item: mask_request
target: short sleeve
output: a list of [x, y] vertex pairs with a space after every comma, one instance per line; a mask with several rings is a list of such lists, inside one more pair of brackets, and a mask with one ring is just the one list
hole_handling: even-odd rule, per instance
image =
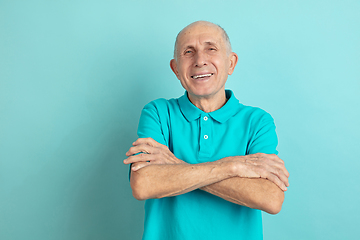
[[[146, 104], [142, 111], [139, 122], [138, 129], [137, 133], [139, 138], [151, 138], [160, 143], [167, 146], [167, 142], [165, 136], [164, 138], [167, 127], [163, 127], [168, 125], [168, 114], [167, 101], [164, 99], [159, 99]], [[131, 170], [131, 166], [130, 164], [129, 173], [129, 179], [130, 181]]]
[[247, 154], [263, 153], [270, 154], [278, 154], [277, 148], [278, 142], [277, 135], [275, 129], [276, 129], [273, 118], [266, 112], [264, 110], [259, 119], [256, 123], [252, 132], [252, 135], [250, 139], [248, 147]]
[[167, 114], [166, 101], [165, 99], [159, 99], [149, 103], [143, 108], [139, 122], [138, 129], [137, 133], [139, 138], [146, 138], [151, 137], [156, 141], [164, 145], [167, 145], [167, 142], [165, 138], [164, 128], [163, 126], [167, 124], [166, 117]]

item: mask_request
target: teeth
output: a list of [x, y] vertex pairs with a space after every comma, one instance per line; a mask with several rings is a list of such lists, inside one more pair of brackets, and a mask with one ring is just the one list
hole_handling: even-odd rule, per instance
[[192, 77], [195, 79], [205, 77], [209, 77], [213, 75], [211, 73], [210, 74], [198, 75]]

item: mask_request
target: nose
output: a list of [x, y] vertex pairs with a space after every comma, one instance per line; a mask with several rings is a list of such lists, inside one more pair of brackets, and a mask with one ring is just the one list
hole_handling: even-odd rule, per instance
[[199, 51], [195, 54], [195, 67], [201, 67], [205, 65], [207, 65], [207, 60], [206, 56], [203, 52]]

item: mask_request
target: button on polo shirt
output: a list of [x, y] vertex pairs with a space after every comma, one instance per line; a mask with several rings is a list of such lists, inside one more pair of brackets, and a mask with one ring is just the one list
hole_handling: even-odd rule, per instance
[[[150, 137], [167, 146], [174, 154], [178, 158], [188, 163], [193, 164], [215, 161], [228, 156], [239, 156], [261, 152], [276, 154], [277, 139], [274, 122], [271, 116], [262, 109], [241, 105], [230, 90], [226, 90], [227, 102], [223, 107], [213, 112], [207, 113], [199, 109], [189, 101], [186, 91], [181, 98], [168, 100], [159, 99], [147, 104], [142, 111], [138, 129], [139, 138]], [[148, 199], [145, 204], [145, 222], [143, 239], [170, 239], [174, 240], [181, 239], [262, 239], [262, 228], [261, 211], [234, 204], [204, 191], [198, 189], [185, 194], [158, 199]]]
[[211, 151], [211, 147], [212, 143], [211, 139], [209, 139], [209, 135], [210, 137], [212, 136], [213, 126], [212, 128], [213, 124], [212, 119], [208, 120], [207, 113], [202, 113], [200, 119], [202, 119], [200, 122], [200, 127], [199, 132], [200, 130], [200, 136], [203, 136], [203, 138], [200, 138], [199, 145], [200, 148], [199, 155], [200, 158], [205, 158], [210, 157], [212, 153]]

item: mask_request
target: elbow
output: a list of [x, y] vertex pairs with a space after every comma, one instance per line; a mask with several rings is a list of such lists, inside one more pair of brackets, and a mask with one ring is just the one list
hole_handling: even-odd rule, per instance
[[282, 205], [278, 205], [276, 206], [272, 206], [264, 210], [266, 212], [272, 215], [276, 215], [277, 214], [281, 211]]
[[277, 189], [264, 203], [264, 207], [263, 211], [273, 215], [277, 214], [281, 211], [283, 202], [284, 200], [284, 193], [281, 189]]
[[148, 191], [146, 190], [148, 189], [137, 172], [132, 172], [131, 175], [130, 181], [130, 185], [132, 190], [132, 194], [134, 198], [140, 201], [146, 200], [150, 198], [150, 195]]
[[132, 193], [133, 197], [138, 200], [141, 201], [146, 200], [148, 199], [145, 194], [142, 194], [144, 193], [136, 189], [135, 191], [133, 188]]

